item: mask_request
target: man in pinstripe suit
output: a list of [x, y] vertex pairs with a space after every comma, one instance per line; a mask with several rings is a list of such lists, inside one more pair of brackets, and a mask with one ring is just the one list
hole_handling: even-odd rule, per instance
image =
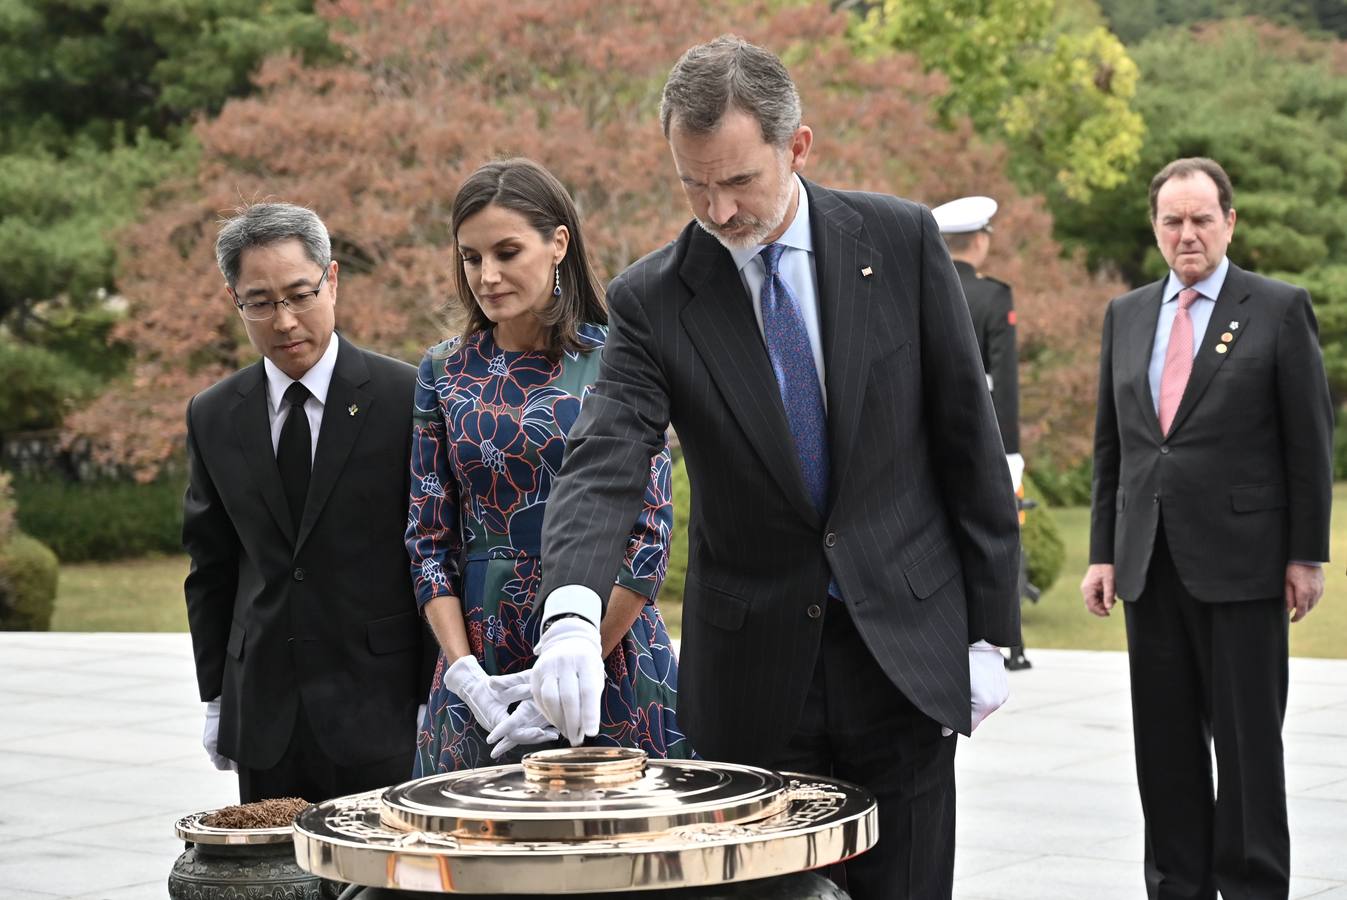
[[[602, 674], [597, 625], [646, 482], [649, 460], [671, 422], [680, 436], [693, 491], [683, 623], [679, 716], [694, 746], [707, 758], [832, 775], [867, 786], [879, 799], [881, 844], [846, 864], [847, 887], [855, 898], [947, 898], [951, 894], [954, 826], [953, 730], [965, 734], [1006, 696], [999, 646], [1019, 643], [1016, 512], [998, 431], [960, 284], [929, 210], [891, 196], [832, 191], [799, 178], [813, 140], [789, 75], [775, 55], [730, 36], [688, 50], [663, 90], [662, 123], [697, 223], [616, 278], [609, 289], [612, 323], [599, 381], [583, 408], [549, 505], [544, 534], [544, 623], [533, 680], [535, 702], [574, 744], [596, 731]], [[782, 354], [794, 338], [795, 359]]]

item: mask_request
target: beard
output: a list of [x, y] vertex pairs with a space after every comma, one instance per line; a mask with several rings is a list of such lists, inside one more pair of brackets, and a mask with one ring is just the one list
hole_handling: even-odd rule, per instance
[[741, 211], [725, 223], [719, 225], [694, 214], [696, 220], [701, 228], [711, 235], [728, 250], [748, 249], [759, 245], [781, 226], [793, 197], [794, 179], [788, 169], [781, 180], [781, 186], [766, 218], [754, 216]]

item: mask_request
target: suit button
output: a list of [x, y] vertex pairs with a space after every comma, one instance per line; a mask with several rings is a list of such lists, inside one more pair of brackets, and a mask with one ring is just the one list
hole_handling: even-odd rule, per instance
[[1170, 448], [1166, 445], [1162, 445], [1160, 449], [1161, 454], [1167, 454], [1170, 452]]
[[820, 605], [816, 604], [811, 604], [806, 611], [808, 617], [812, 619], [818, 619], [822, 614], [822, 609]]
[[837, 535], [833, 532], [829, 532], [825, 535], [824, 542], [824, 547], [831, 548], [835, 546], [837, 542]]
[[1160, 500], [1160, 495], [1156, 492], [1153, 496], [1153, 504], [1158, 504]]
[[293, 579], [296, 581], [303, 581], [306, 576], [305, 570], [301, 567], [296, 567], [293, 572]]

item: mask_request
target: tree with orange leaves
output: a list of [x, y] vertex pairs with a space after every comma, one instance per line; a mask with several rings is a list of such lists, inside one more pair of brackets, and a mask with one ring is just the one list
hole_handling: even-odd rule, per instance
[[294, 58], [273, 58], [259, 71], [257, 95], [228, 103], [219, 116], [196, 127], [201, 159], [194, 177], [165, 188], [125, 238], [122, 287], [133, 312], [116, 336], [137, 348], [132, 378], [71, 419], [71, 429], [95, 439], [103, 456], [150, 476], [174, 455], [182, 440], [182, 410], [189, 395], [253, 359], [211, 255], [217, 219], [242, 202], [270, 197], [310, 205], [327, 221], [343, 274], [338, 326], [359, 342], [410, 359], [453, 327], [448, 214], [458, 185], [481, 161], [501, 155], [526, 155], [548, 166], [567, 185], [587, 223], [595, 265], [609, 276], [673, 237], [688, 218], [656, 117], [659, 91], [670, 66], [688, 46], [723, 32], [736, 32], [781, 54], [795, 75], [816, 140], [808, 175], [835, 187], [886, 191], [934, 205], [961, 193], [987, 193], [998, 198], [1000, 239], [988, 271], [1015, 284], [1021, 320], [1023, 433], [1027, 456], [1070, 465], [1088, 454], [1098, 324], [1105, 301], [1122, 287], [1090, 277], [1078, 261], [1061, 259], [1042, 200], [1020, 194], [1007, 178], [1005, 149], [978, 139], [966, 121], [944, 129], [931, 109], [944, 84], [909, 55], [890, 53], [860, 60], [847, 41], [848, 18], [822, 3], [787, 8], [768, 2], [731, 6], [707, 0], [666, 0], [614, 5], [591, 0], [529, 0], [505, 6], [488, 1], [334, 0], [320, 8], [346, 57], [338, 66], [306, 67]]

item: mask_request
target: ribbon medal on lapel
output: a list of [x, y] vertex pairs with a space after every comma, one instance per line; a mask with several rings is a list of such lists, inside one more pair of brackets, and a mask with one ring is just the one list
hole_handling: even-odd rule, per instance
[[861, 268], [861, 275], [864, 277], [870, 277], [873, 273], [873, 268], [867, 265]]
[[1224, 354], [1228, 352], [1234, 341], [1240, 325], [1239, 321], [1231, 321], [1228, 327], [1229, 329], [1220, 336], [1220, 343], [1213, 347], [1218, 354]]

